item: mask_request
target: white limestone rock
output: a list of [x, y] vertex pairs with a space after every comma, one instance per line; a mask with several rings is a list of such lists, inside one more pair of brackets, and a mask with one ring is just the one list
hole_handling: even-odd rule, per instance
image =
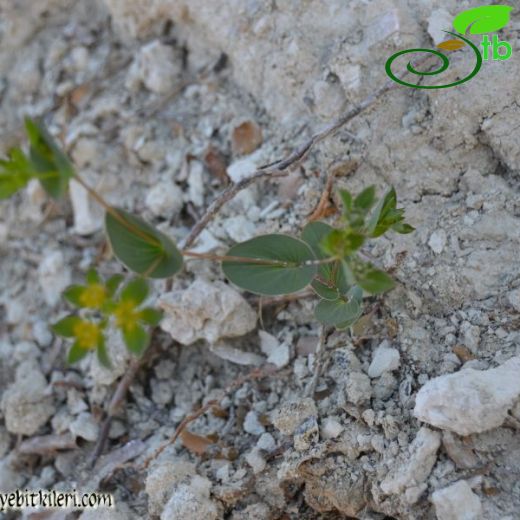
[[4, 415], [6, 429], [12, 433], [26, 435], [33, 435], [48, 421], [55, 411], [52, 397], [46, 391], [48, 386], [45, 377], [40, 370], [33, 365], [30, 360], [21, 364], [18, 368], [15, 381], [3, 394], [0, 407]]
[[520, 357], [516, 356], [497, 368], [481, 371], [468, 368], [453, 374], [445, 375], [429, 380], [417, 393], [414, 415], [422, 421], [442, 429], [451, 431], [461, 435], [467, 435], [478, 433], [498, 427], [502, 424], [508, 412], [520, 395]]
[[183, 207], [183, 192], [177, 185], [172, 182], [163, 181], [153, 186], [149, 191], [145, 200], [146, 205], [155, 216], [166, 218], [172, 218], [177, 216]]
[[283, 435], [292, 435], [295, 431], [304, 421], [310, 417], [318, 417], [317, 409], [314, 401], [310, 398], [305, 398], [298, 401], [292, 401], [283, 403], [282, 405], [271, 413], [271, 418], [274, 425]]
[[368, 369], [368, 374], [370, 378], [380, 377], [383, 373], [392, 371], [398, 369], [400, 365], [400, 354], [398, 350], [388, 346], [387, 342], [383, 342], [376, 350], [371, 363]]
[[436, 515], [438, 520], [483, 520], [483, 512], [480, 499], [472, 490], [468, 483], [464, 480], [460, 480], [442, 489], [436, 491], [431, 495], [431, 500], [434, 505]]
[[255, 328], [257, 317], [255, 312], [243, 297], [235, 289], [220, 281], [211, 283], [202, 279], [196, 279], [187, 289], [173, 291], [162, 296], [157, 304], [165, 311], [165, 316], [161, 323], [161, 327], [177, 341], [185, 345], [191, 344], [198, 340], [203, 339], [211, 344], [216, 343], [221, 338], [242, 336]]
[[73, 210], [74, 220], [74, 232], [80, 235], [89, 235], [102, 228], [103, 222], [102, 215], [94, 210], [87, 191], [78, 183], [73, 178], [70, 182], [70, 188], [69, 192]]
[[70, 424], [69, 429], [74, 436], [82, 438], [88, 441], [93, 442], [97, 440], [99, 432], [99, 424], [95, 420], [92, 415], [88, 412], [83, 412], [78, 415], [78, 417]]
[[61, 298], [61, 293], [71, 282], [71, 275], [69, 267], [65, 264], [65, 260], [61, 251], [51, 251], [46, 253], [39, 267], [38, 272], [39, 282], [42, 289], [45, 300], [50, 306], [54, 306]]
[[393, 469], [382, 482], [380, 486], [382, 491], [386, 494], [399, 494], [410, 488], [412, 489], [422, 485], [428, 477], [437, 459], [437, 452], [441, 443], [441, 437], [440, 433], [423, 427], [418, 432], [414, 440], [410, 446], [409, 451], [403, 459], [398, 461]]

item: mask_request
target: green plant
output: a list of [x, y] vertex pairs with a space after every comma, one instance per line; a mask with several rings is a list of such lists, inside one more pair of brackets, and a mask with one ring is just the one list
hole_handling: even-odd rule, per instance
[[63, 294], [66, 300], [78, 309], [77, 313], [66, 316], [53, 325], [52, 329], [56, 334], [74, 340], [68, 355], [68, 362], [73, 363], [85, 357], [89, 351], [95, 350], [101, 364], [107, 367], [111, 366], [106, 347], [105, 330], [110, 326], [116, 327], [120, 332], [128, 349], [139, 356], [148, 346], [150, 339], [146, 326], [156, 326], [162, 317], [162, 312], [151, 307], [140, 308], [150, 292], [147, 282], [142, 278], [134, 278], [119, 290], [124, 277], [118, 274], [112, 276], [105, 282], [94, 269], [90, 269], [86, 276], [86, 285], [73, 285], [67, 288]]
[[[105, 210], [105, 229], [114, 254], [128, 269], [145, 278], [168, 278], [182, 270], [184, 256], [221, 261], [224, 275], [238, 287], [260, 295], [284, 295], [311, 286], [320, 299], [314, 315], [321, 323], [343, 329], [350, 327], [361, 316], [363, 293], [379, 294], [393, 288], [394, 282], [389, 276], [364, 258], [360, 251], [367, 240], [377, 238], [389, 231], [409, 234], [414, 228], [404, 222], [404, 210], [398, 208], [395, 190], [391, 189], [378, 201], [373, 185], [354, 197], [347, 190], [339, 190], [344, 210], [335, 227], [320, 221], [306, 224], [299, 238], [281, 234], [267, 234], [235, 245], [223, 256], [180, 250], [170, 238], [139, 217], [119, 208], [111, 206], [79, 176], [68, 159], [41, 124], [26, 118], [26, 129], [30, 144], [29, 155], [17, 148], [11, 151], [7, 160], [0, 162], [0, 198], [8, 197], [24, 186], [33, 178], [37, 178], [51, 197], [58, 198], [65, 194], [70, 178], [80, 183]], [[73, 286], [64, 292], [68, 301], [80, 308], [80, 315], [68, 316], [55, 325], [54, 329], [58, 334], [76, 339], [69, 354], [69, 361], [73, 362], [83, 357], [88, 350], [97, 350], [100, 361], [108, 363], [103, 332], [111, 321], [121, 330], [127, 346], [133, 353], [140, 354], [145, 350], [149, 341], [148, 334], [140, 323], [154, 326], [160, 319], [160, 313], [152, 308], [137, 310], [147, 296], [147, 284], [142, 278], [131, 281], [115, 296], [123, 277], [116, 275], [104, 283], [94, 271], [89, 271], [86, 286]]]

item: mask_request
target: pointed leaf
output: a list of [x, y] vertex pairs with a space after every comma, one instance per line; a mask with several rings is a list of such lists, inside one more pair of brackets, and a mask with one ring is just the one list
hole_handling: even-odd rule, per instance
[[513, 8], [505, 5], [492, 5], [490, 6], [482, 6], [463, 11], [456, 16], [453, 22], [453, 26], [459, 33], [464, 34], [469, 30], [470, 34], [481, 34], [493, 32], [500, 30], [509, 23], [510, 13]]
[[81, 347], [80, 347], [78, 343], [74, 343], [71, 347], [68, 354], [67, 361], [70, 364], [76, 363], [82, 359], [88, 354], [88, 350]]
[[371, 268], [357, 279], [357, 284], [367, 292], [373, 294], [379, 294], [387, 291], [391, 289], [395, 286], [395, 282], [389, 275], [382, 271], [374, 268]]
[[375, 236], [374, 233], [378, 224], [386, 215], [391, 209], [395, 209], [397, 201], [395, 189], [392, 187], [380, 200], [373, 211], [367, 225], [367, 232], [369, 236]]
[[51, 328], [55, 334], [61, 336], [70, 338], [75, 336], [74, 327], [82, 320], [77, 316], [69, 315], [55, 323]]
[[62, 196], [67, 189], [69, 179], [74, 176], [74, 169], [70, 161], [41, 123], [35, 121], [29, 118], [25, 118], [25, 123], [27, 135], [30, 142], [30, 157], [35, 170], [40, 173], [39, 178], [40, 182], [47, 193], [54, 198], [58, 198]]
[[140, 355], [145, 351], [148, 346], [150, 339], [150, 335], [144, 330], [145, 329], [136, 323], [132, 328], [125, 328], [122, 332], [124, 341], [129, 351], [135, 354]]
[[311, 282], [317, 271], [317, 265], [306, 265], [306, 262], [314, 261], [315, 257], [311, 249], [305, 242], [287, 235], [273, 234], [257, 237], [236, 245], [228, 251], [227, 256], [240, 257], [257, 261], [249, 261], [231, 260], [222, 262], [222, 268], [225, 275], [229, 280], [240, 287], [256, 294], [269, 295], [276, 295], [292, 293], [304, 288]]
[[116, 291], [123, 280], [124, 276], [120, 274], [116, 274], [116, 275], [111, 276], [107, 281], [105, 285], [107, 289], [108, 293], [108, 296], [113, 296]]
[[172, 240], [142, 219], [119, 208], [112, 208], [118, 218], [110, 212], [106, 212], [105, 223], [106, 229], [114, 254], [127, 268], [141, 275], [153, 278], [167, 278], [179, 272], [183, 264], [182, 256]]
[[81, 297], [85, 291], [85, 287], [80, 285], [71, 285], [63, 291], [63, 297], [68, 301], [74, 305], [80, 308], [85, 307], [81, 301]]
[[361, 308], [357, 300], [353, 299], [346, 301], [342, 299], [338, 299], [334, 301], [321, 300], [315, 308], [315, 316], [317, 320], [326, 325], [342, 326], [344, 329], [347, 322], [353, 322], [361, 315]]
[[140, 311], [140, 319], [148, 325], [155, 326], [159, 323], [163, 316], [163, 312], [157, 309], [151, 308], [146, 308]]
[[130, 300], [137, 306], [145, 300], [148, 295], [149, 289], [147, 282], [142, 278], [137, 278], [132, 280], [122, 289], [121, 294], [121, 300]]
[[8, 160], [0, 160], [0, 199], [8, 198], [21, 188], [25, 187], [33, 175], [33, 169], [29, 160], [25, 155], [22, 150], [15, 148], [8, 151]]
[[402, 222], [399, 222], [391, 226], [392, 230], [396, 231], [397, 233], [404, 234], [408, 234], [416, 230], [415, 229], [414, 227], [406, 223]]
[[88, 284], [102, 283], [102, 279], [94, 268], [91, 268], [87, 271], [86, 276], [86, 280]]
[[354, 202], [354, 206], [363, 210], [368, 210], [372, 207], [375, 202], [375, 186], [370, 186], [364, 190], [355, 198]]
[[343, 203], [344, 211], [342, 211], [346, 214], [350, 212], [352, 208], [352, 195], [347, 190], [341, 189], [340, 188], [339, 193]]
[[106, 347], [105, 337], [101, 334], [99, 340], [96, 351], [98, 359], [101, 365], [108, 369], [110, 369], [112, 366]]

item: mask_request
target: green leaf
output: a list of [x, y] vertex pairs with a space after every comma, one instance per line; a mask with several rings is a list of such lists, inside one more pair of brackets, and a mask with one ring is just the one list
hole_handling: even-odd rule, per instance
[[74, 343], [70, 349], [68, 354], [67, 361], [70, 364], [76, 363], [82, 359], [87, 355], [89, 351], [80, 347], [78, 343]]
[[510, 13], [513, 8], [505, 5], [492, 5], [490, 6], [482, 6], [463, 11], [456, 16], [453, 22], [454, 27], [460, 34], [465, 34], [468, 29], [471, 34], [483, 34], [497, 31], [504, 27], [509, 23]]
[[25, 122], [27, 135], [30, 143], [30, 156], [33, 167], [39, 173], [38, 177], [45, 191], [52, 197], [56, 199], [61, 197], [67, 190], [69, 179], [74, 176], [74, 168], [69, 160], [42, 124], [26, 117]]
[[334, 301], [321, 300], [316, 307], [314, 315], [317, 320], [326, 325], [340, 326], [342, 328], [346, 328], [348, 323], [353, 323], [361, 314], [361, 308], [357, 300], [353, 299], [346, 301], [340, 298]]
[[127, 268], [141, 275], [153, 278], [166, 278], [172, 276], [181, 270], [183, 263], [182, 255], [172, 240], [142, 219], [118, 208], [112, 208], [118, 218], [110, 212], [106, 212], [105, 221], [106, 231], [115, 255]]
[[77, 316], [69, 315], [58, 321], [57, 323], [53, 324], [51, 328], [55, 334], [65, 337], [69, 338], [75, 336], [74, 329], [75, 325], [82, 320]]
[[339, 191], [340, 197], [341, 197], [344, 209], [344, 213], [347, 214], [351, 211], [352, 207], [352, 195], [348, 191], [344, 189], [340, 189]]
[[123, 329], [122, 333], [124, 341], [129, 351], [137, 355], [141, 355], [145, 351], [148, 346], [150, 339], [150, 335], [144, 330], [145, 329], [136, 323], [131, 329], [127, 328]]
[[151, 308], [146, 308], [140, 311], [140, 319], [148, 325], [155, 326], [159, 323], [163, 316], [163, 312], [157, 309]]
[[110, 369], [112, 366], [106, 347], [105, 339], [103, 335], [100, 335], [100, 338], [97, 347], [96, 351], [98, 359], [101, 365], [108, 369]]
[[339, 299], [340, 293], [337, 287], [335, 286], [332, 287], [323, 283], [319, 279], [314, 279], [311, 284], [312, 289], [316, 292], [317, 295], [326, 300], [334, 300]]
[[391, 226], [392, 230], [396, 231], [397, 233], [404, 234], [408, 234], [416, 230], [415, 229], [414, 227], [406, 223], [402, 222], [399, 222]]
[[88, 284], [100, 284], [102, 283], [102, 279], [94, 268], [91, 268], [87, 271], [86, 276], [86, 280]]
[[375, 186], [370, 186], [364, 190], [355, 198], [354, 203], [354, 207], [367, 211], [374, 205], [375, 201]]
[[[329, 255], [324, 252], [320, 244], [327, 235], [335, 229], [331, 226], [321, 221], [315, 221], [309, 223], [302, 229], [301, 239], [309, 245], [317, 259], [323, 259], [328, 257]], [[326, 264], [325, 267], [329, 267]]]
[[226, 277], [236, 285], [253, 293], [264, 295], [276, 295], [292, 293], [304, 288], [311, 282], [317, 271], [317, 264], [306, 265], [306, 262], [314, 261], [315, 257], [311, 249], [305, 242], [287, 235], [277, 234], [270, 234], [257, 237], [233, 246], [228, 252], [227, 256], [248, 258], [256, 261], [227, 260], [222, 262], [222, 268]]
[[145, 300], [149, 292], [149, 288], [147, 282], [142, 278], [137, 278], [132, 280], [122, 289], [121, 294], [121, 300], [130, 300], [137, 306]]
[[72, 304], [79, 308], [83, 308], [85, 306], [81, 302], [81, 297], [85, 290], [85, 287], [80, 285], [71, 285], [63, 291], [63, 297]]
[[34, 174], [32, 166], [29, 160], [20, 149], [15, 148], [8, 151], [8, 160], [0, 160], [0, 199], [4, 199], [9, 197], [25, 186]]
[[116, 275], [111, 276], [107, 281], [105, 285], [107, 289], [108, 293], [108, 296], [112, 297], [117, 290], [119, 286], [124, 279], [124, 276], [120, 274], [116, 274]]
[[367, 292], [373, 294], [379, 294], [387, 291], [391, 289], [395, 286], [394, 280], [387, 274], [383, 271], [371, 267], [357, 279], [357, 284]]

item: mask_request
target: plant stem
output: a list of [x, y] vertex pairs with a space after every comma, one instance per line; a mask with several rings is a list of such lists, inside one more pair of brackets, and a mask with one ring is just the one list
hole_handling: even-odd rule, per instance
[[162, 245], [154, 238], [148, 235], [122, 217], [115, 208], [108, 204], [105, 200], [95, 189], [91, 187], [76, 173], [74, 173], [73, 178], [77, 182], [88, 192], [91, 197], [122, 225], [131, 232], [141, 238], [148, 243], [157, 246]]

